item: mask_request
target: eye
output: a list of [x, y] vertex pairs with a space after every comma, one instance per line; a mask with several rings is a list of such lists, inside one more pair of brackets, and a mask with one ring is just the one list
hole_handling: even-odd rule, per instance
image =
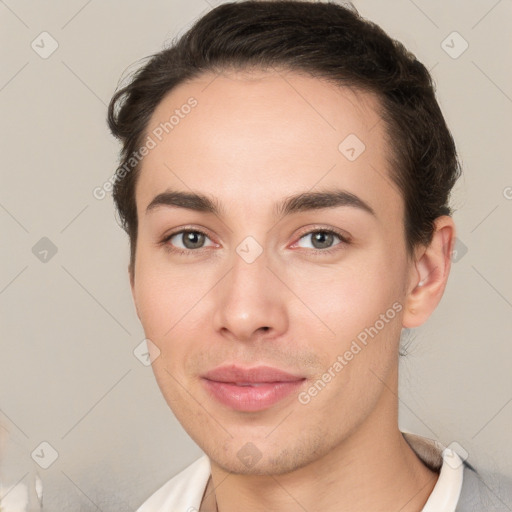
[[[311, 248], [316, 251], [324, 253], [336, 250], [337, 246], [343, 244], [348, 244], [349, 240], [344, 236], [336, 231], [328, 229], [319, 229], [303, 234], [297, 243], [298, 247]], [[307, 245], [309, 239], [311, 245]]]
[[[187, 230], [183, 230], [172, 233], [165, 238], [162, 242], [170, 251], [177, 252], [181, 254], [200, 249], [206, 247], [205, 242], [210, 239], [203, 231], [188, 229]], [[216, 245], [211, 243], [208, 245]]]

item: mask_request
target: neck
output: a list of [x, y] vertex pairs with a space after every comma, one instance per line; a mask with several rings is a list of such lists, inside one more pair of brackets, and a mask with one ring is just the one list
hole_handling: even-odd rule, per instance
[[[250, 475], [230, 474], [211, 460], [211, 470], [218, 512], [227, 512], [279, 510], [283, 512], [302, 512], [306, 510], [321, 510], [325, 512], [354, 512], [363, 510], [413, 512], [421, 511], [435, 485], [438, 475], [425, 466], [406, 442], [398, 428], [398, 411], [396, 395], [388, 391], [384, 391], [381, 401], [368, 419], [326, 455], [305, 466], [285, 474], [273, 475]], [[390, 407], [395, 409], [395, 414], [390, 415]]]

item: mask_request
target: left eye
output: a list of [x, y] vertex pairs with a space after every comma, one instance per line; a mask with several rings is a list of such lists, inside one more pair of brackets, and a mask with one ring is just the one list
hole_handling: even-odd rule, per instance
[[[318, 231], [313, 231], [306, 234], [301, 237], [298, 243], [299, 247], [303, 247], [317, 249], [329, 249], [333, 247], [333, 240], [338, 239], [340, 243], [345, 241], [341, 236], [334, 232], [329, 230], [316, 230]], [[311, 241], [312, 247], [307, 245], [302, 245], [301, 241], [306, 239], [310, 237]]]

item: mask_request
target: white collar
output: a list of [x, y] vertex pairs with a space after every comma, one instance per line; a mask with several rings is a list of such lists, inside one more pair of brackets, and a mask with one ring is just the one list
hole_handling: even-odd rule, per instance
[[455, 512], [462, 488], [464, 467], [463, 462], [459, 456], [455, 451], [445, 447], [439, 442], [409, 433], [403, 432], [404, 437], [411, 447], [422, 461], [430, 467], [439, 470], [439, 477], [433, 490], [421, 512]]

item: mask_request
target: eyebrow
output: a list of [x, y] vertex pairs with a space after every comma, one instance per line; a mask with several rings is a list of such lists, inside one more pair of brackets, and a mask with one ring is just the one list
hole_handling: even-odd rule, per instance
[[[274, 216], [283, 217], [295, 213], [318, 209], [342, 207], [352, 207], [376, 216], [374, 209], [366, 202], [354, 194], [345, 190], [336, 189], [316, 192], [304, 192], [289, 197], [274, 205]], [[146, 209], [146, 214], [160, 206], [177, 207], [216, 215], [222, 217], [225, 212], [221, 205], [216, 198], [198, 193], [168, 190], [155, 196]]]

